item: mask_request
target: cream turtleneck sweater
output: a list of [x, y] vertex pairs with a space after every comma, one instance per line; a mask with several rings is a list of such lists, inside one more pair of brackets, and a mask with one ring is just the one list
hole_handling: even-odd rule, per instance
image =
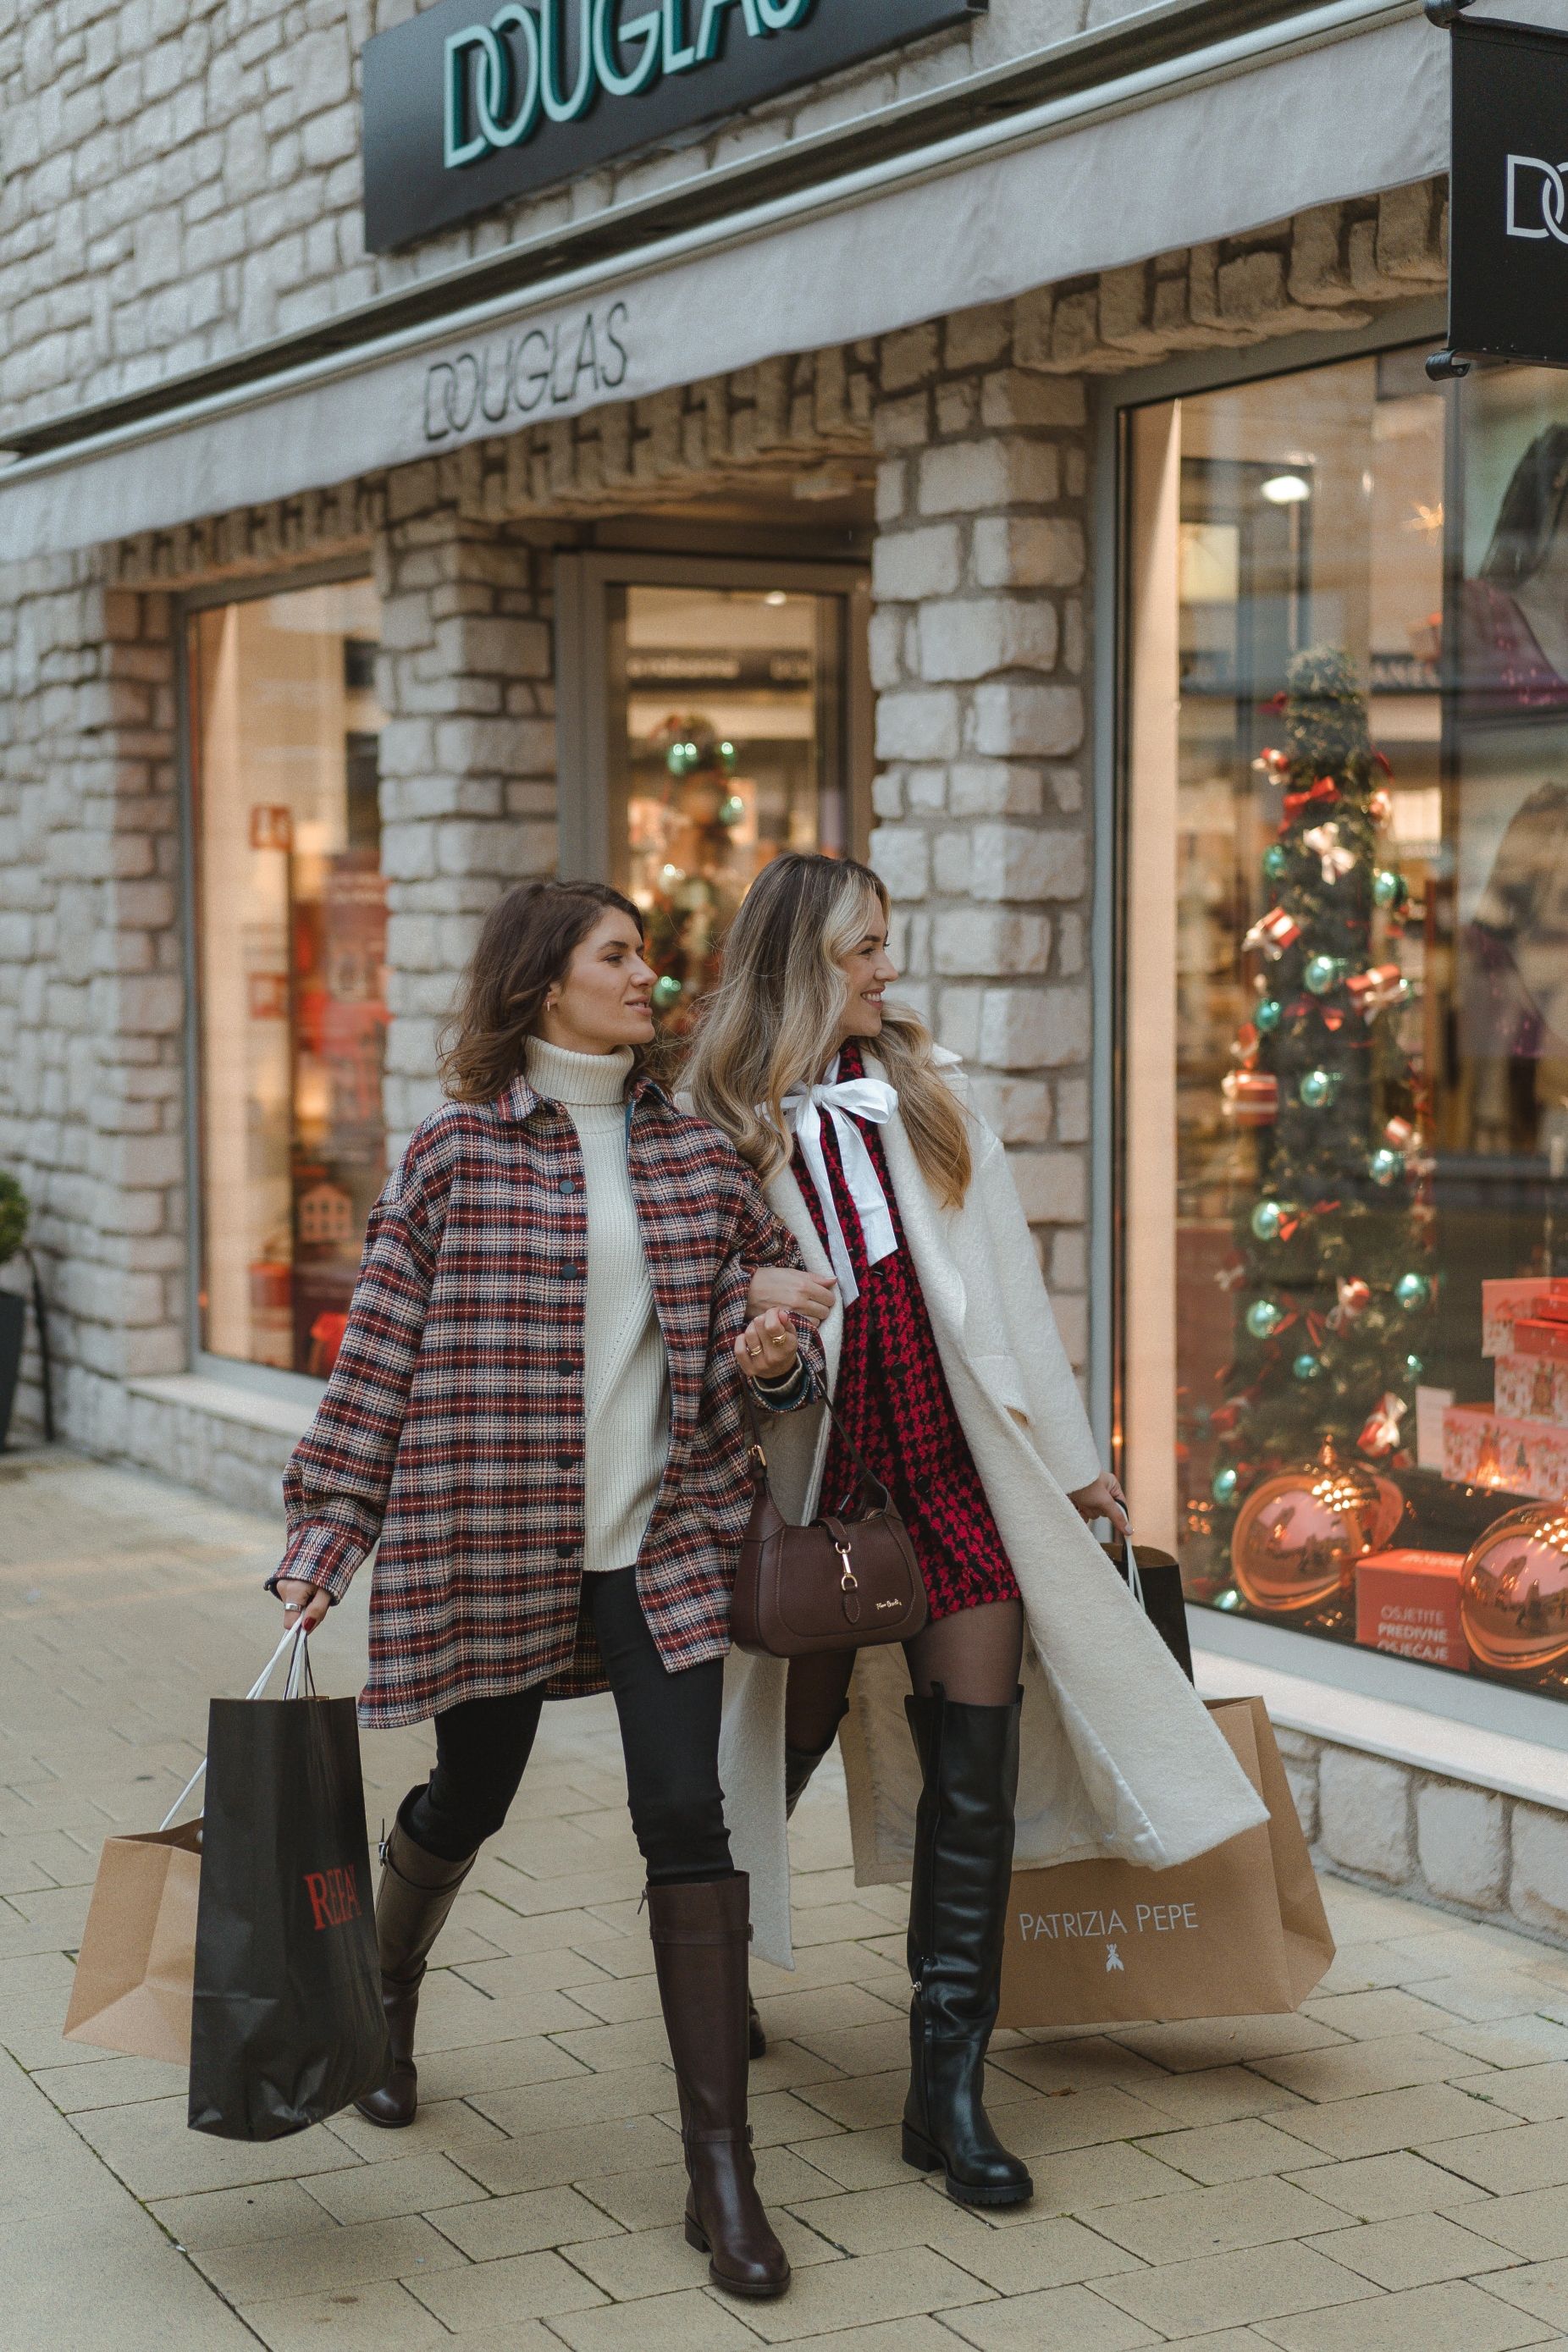
[[627, 1163], [626, 1086], [633, 1057], [629, 1048], [601, 1055], [583, 1055], [531, 1037], [527, 1045], [526, 1076], [537, 1093], [561, 1106], [577, 1129], [584, 1161], [587, 1237], [584, 1339], [585, 1432], [584, 1571], [610, 1571], [634, 1565], [661, 1485], [668, 1444], [670, 1411], [668, 1361], [638, 1223]]

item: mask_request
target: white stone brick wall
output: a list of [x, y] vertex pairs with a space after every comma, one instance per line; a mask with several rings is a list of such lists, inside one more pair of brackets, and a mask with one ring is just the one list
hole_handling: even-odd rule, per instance
[[1568, 1946], [1568, 1813], [1277, 1727], [1277, 1737], [1297, 1808], [1318, 1869], [1422, 1899], [1468, 1918], [1505, 1921], [1552, 1943]]
[[1017, 365], [1011, 309], [1001, 305], [884, 340], [873, 425], [879, 454], [871, 646], [879, 761], [871, 854], [898, 909], [893, 951], [908, 975], [902, 990], [970, 1067], [980, 1108], [1005, 1139], [1074, 1364], [1087, 1363], [1088, 1072], [1091, 1016], [1085, 965], [1090, 848], [1084, 775], [1088, 448], [1084, 385]]
[[[853, 118], [1082, 29], [1085, 0], [996, 0], [970, 24], [781, 99], [696, 141], [601, 170], [394, 254], [372, 258], [363, 251], [359, 141], [360, 50], [369, 36], [413, 14], [412, 0], [32, 0], [0, 16], [0, 119], [5, 122], [5, 173], [0, 184], [0, 409], [26, 425], [131, 390], [317, 321], [375, 296], [742, 155]], [[1096, 21], [1131, 11], [1138, 0], [1111, 0]]]

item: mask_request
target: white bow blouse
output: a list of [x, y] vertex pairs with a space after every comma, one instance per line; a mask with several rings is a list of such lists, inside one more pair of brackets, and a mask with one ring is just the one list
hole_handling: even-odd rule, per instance
[[859, 1295], [834, 1195], [822, 1141], [822, 1116], [825, 1111], [832, 1122], [847, 1188], [858, 1216], [869, 1265], [895, 1253], [898, 1245], [891, 1213], [873, 1160], [854, 1119], [858, 1117], [880, 1126], [891, 1118], [899, 1104], [896, 1089], [884, 1080], [864, 1077], [839, 1082], [837, 1056], [824, 1082], [812, 1087], [793, 1088], [782, 1100], [786, 1121], [795, 1138], [823, 1210], [828, 1250], [844, 1307], [852, 1304]]

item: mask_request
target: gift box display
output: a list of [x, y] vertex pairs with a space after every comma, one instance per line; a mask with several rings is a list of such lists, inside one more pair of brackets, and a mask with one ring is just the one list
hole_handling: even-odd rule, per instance
[[1536, 1420], [1568, 1428], [1568, 1362], [1549, 1354], [1507, 1354], [1497, 1358], [1494, 1387], [1496, 1412], [1510, 1418]]
[[1568, 1281], [1536, 1276], [1483, 1280], [1482, 1285], [1482, 1354], [1492, 1358], [1531, 1352], [1520, 1346], [1514, 1334], [1521, 1320], [1547, 1320], [1562, 1323], [1568, 1332]]
[[1536, 1419], [1507, 1416], [1486, 1405], [1455, 1405], [1444, 1409], [1442, 1475], [1457, 1483], [1494, 1487], [1542, 1499], [1557, 1499], [1568, 1493], [1568, 1428]]
[[1460, 1581], [1465, 1555], [1415, 1549], [1369, 1553], [1356, 1566], [1356, 1637], [1358, 1643], [1429, 1664], [1468, 1671], [1471, 1660], [1460, 1616]]

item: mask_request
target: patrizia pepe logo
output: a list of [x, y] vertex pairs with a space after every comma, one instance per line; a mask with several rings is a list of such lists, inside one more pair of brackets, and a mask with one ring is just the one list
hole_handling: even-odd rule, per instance
[[621, 387], [628, 369], [628, 305], [618, 299], [600, 312], [591, 310], [491, 341], [429, 365], [424, 382], [424, 436], [433, 445], [465, 435], [477, 425], [501, 425], [510, 417], [558, 410]]
[[1023, 1942], [1037, 1940], [1104, 1942], [1106, 1972], [1126, 1972], [1118, 1939], [1148, 1935], [1159, 1936], [1197, 1930], [1201, 1924], [1195, 1902], [1162, 1904], [1139, 1903], [1131, 1908], [1131, 1926], [1117, 1907], [1039, 1914], [1022, 1911], [1017, 1917]]
[[685, 73], [719, 57], [730, 13], [739, 6], [747, 36], [760, 39], [789, 29], [805, 19], [814, 0], [665, 0], [637, 16], [622, 19], [619, 0], [576, 0], [575, 68], [568, 78], [566, 21], [572, 0], [506, 0], [487, 24], [472, 24], [447, 36], [444, 47], [443, 107], [445, 166], [460, 170], [489, 152], [526, 143], [542, 119], [564, 125], [588, 113], [599, 91], [613, 99], [638, 97], [659, 79]]

